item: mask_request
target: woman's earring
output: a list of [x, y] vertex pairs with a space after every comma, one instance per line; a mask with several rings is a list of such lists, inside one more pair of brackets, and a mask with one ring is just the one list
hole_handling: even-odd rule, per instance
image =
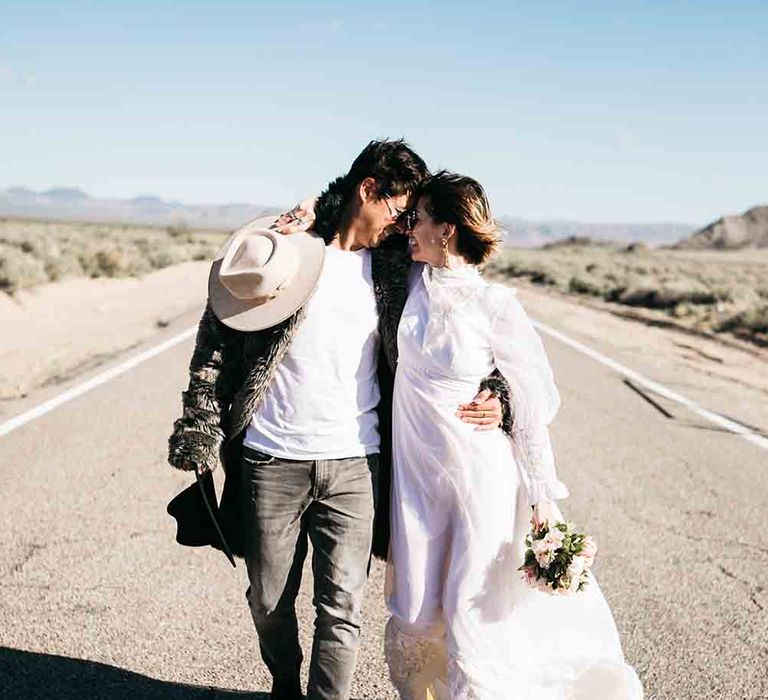
[[448, 244], [448, 240], [447, 236], [442, 238], [443, 260], [443, 267], [448, 267], [448, 253], [447, 248]]

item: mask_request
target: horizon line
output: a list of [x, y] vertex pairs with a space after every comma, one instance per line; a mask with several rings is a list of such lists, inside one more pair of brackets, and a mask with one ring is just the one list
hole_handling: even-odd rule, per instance
[[[58, 191], [65, 192], [79, 193], [94, 201], [130, 202], [142, 199], [154, 199], [166, 204], [197, 207], [224, 207], [235, 206], [258, 207], [264, 209], [279, 209], [288, 210], [294, 205], [270, 204], [243, 201], [213, 202], [190, 202], [173, 198], [167, 199], [155, 193], [145, 192], [134, 195], [125, 195], [116, 197], [92, 195], [80, 186], [66, 185], [54, 185], [38, 189], [24, 185], [15, 184], [0, 189], [0, 193], [7, 193], [17, 190], [28, 192], [37, 195], [49, 195]], [[695, 231], [719, 219], [714, 219], [705, 224], [694, 224], [690, 222], [670, 220], [593, 220], [574, 218], [563, 216], [526, 216], [517, 214], [501, 213], [493, 217], [499, 219], [505, 218], [532, 223], [585, 224], [604, 226], [633, 226], [648, 225], [663, 226], [661, 225], [688, 227]], [[755, 207], [764, 206], [759, 204], [740, 212], [723, 214], [720, 218], [732, 215], [741, 215]]]

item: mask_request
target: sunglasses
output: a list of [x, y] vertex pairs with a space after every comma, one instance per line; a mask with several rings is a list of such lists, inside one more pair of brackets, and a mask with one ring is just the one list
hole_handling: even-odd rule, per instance
[[387, 207], [388, 212], [391, 219], [396, 220], [404, 214], [406, 210], [399, 209], [392, 204], [391, 203], [391, 197], [384, 195], [383, 198]]
[[399, 228], [406, 233], [411, 232], [418, 222], [418, 215], [416, 209], [412, 208], [411, 209], [407, 209], [402, 212], [397, 219], [396, 223]]

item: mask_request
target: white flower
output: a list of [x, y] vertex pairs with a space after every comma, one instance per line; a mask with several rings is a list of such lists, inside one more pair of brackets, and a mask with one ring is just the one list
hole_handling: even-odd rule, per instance
[[554, 557], [554, 550], [551, 544], [545, 539], [535, 540], [532, 543], [531, 548], [540, 567], [545, 569], [549, 567]]
[[565, 536], [564, 533], [555, 527], [551, 527], [545, 536], [544, 539], [552, 549], [557, 549], [562, 546], [562, 543]]

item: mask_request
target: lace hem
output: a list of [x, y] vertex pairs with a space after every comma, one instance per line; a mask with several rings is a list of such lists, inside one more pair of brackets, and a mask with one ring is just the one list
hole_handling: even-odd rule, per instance
[[391, 681], [400, 695], [401, 700], [448, 700], [449, 696], [443, 679], [446, 671], [445, 642], [444, 637], [422, 637], [406, 633], [395, 618], [391, 617], [386, 624], [384, 645], [385, 655]]

